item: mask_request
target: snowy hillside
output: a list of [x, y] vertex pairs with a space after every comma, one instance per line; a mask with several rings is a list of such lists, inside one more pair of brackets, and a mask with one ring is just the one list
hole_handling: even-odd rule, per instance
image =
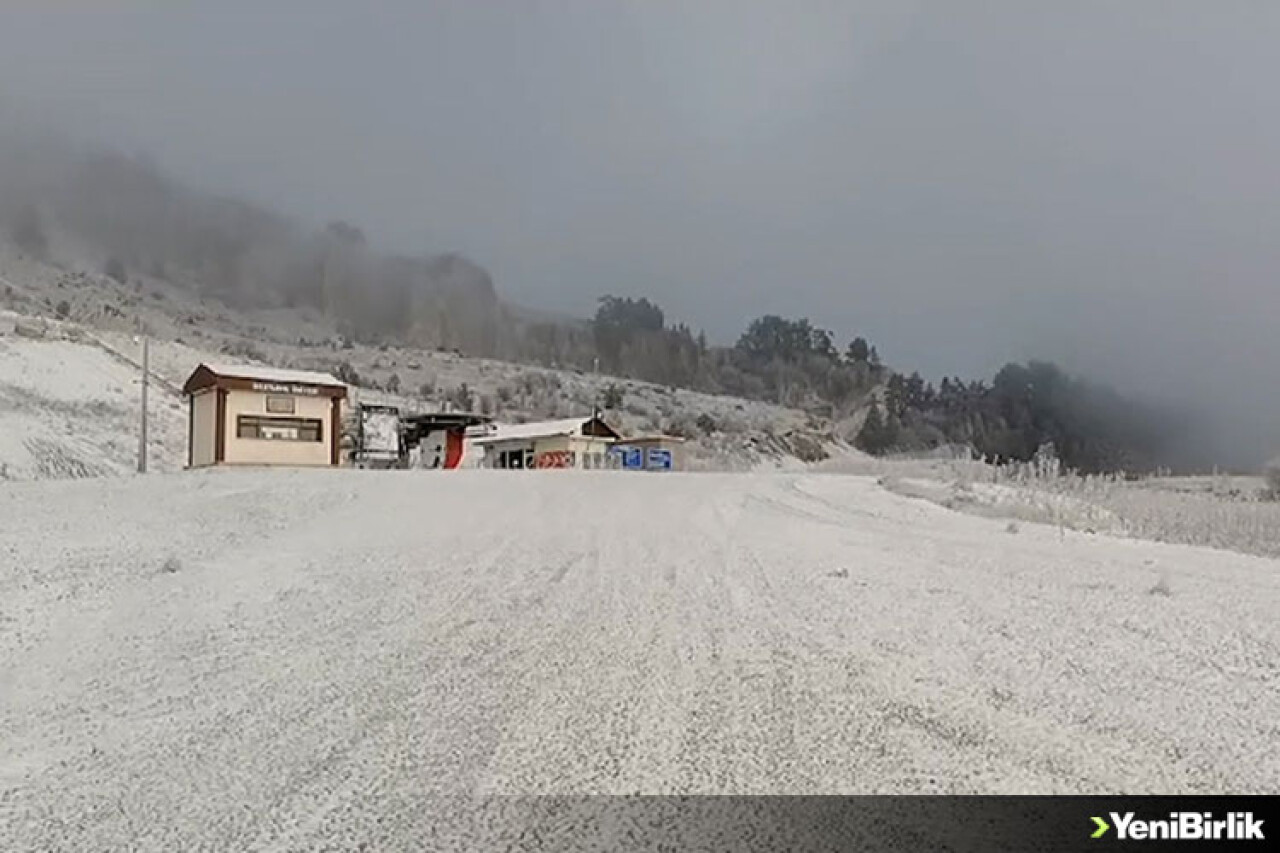
[[10, 852], [61, 849], [359, 849], [488, 849], [429, 844], [451, 813], [428, 807], [433, 795], [501, 793], [1262, 793], [1280, 788], [1276, 737], [1280, 583], [1276, 561], [1029, 526], [1010, 537], [1003, 522], [972, 517], [885, 492], [871, 479], [825, 475], [671, 475], [359, 472], [245, 471], [8, 485], [0, 491], [0, 728], [0, 847]]
[[[134, 336], [140, 326], [151, 332], [154, 375], [177, 388], [202, 360], [231, 361], [339, 373], [355, 386], [361, 399], [391, 402], [414, 410], [471, 409], [510, 423], [586, 415], [603, 402], [609, 389], [620, 398], [606, 416], [624, 431], [642, 433], [669, 432], [689, 438], [688, 464], [701, 470], [749, 470], [761, 467], [796, 467], [831, 456], [859, 455], [837, 437], [836, 428], [798, 411], [770, 404], [601, 375], [459, 356], [455, 353], [391, 346], [370, 346], [344, 342], [332, 325], [306, 311], [238, 311], [164, 280], [140, 274], [124, 283], [103, 275], [44, 263], [20, 255], [0, 237], [0, 312], [20, 317], [36, 327], [75, 332], [78, 342], [103, 344], [109, 350], [136, 360]], [[36, 471], [39, 476], [110, 472], [118, 467], [114, 462], [85, 469], [77, 465], [31, 466], [14, 454], [13, 472]], [[167, 433], [160, 436], [162, 459], [183, 458], [185, 437], [172, 446]], [[116, 443], [136, 441], [136, 432], [119, 435]], [[13, 427], [25, 446], [28, 426]], [[49, 396], [36, 387], [32, 403]], [[0, 451], [0, 465], [15, 452]], [[0, 409], [0, 431], [8, 416]], [[83, 356], [96, 362], [97, 353]]]
[[[140, 412], [140, 372], [126, 361], [80, 336], [68, 340], [56, 324], [42, 324], [9, 315], [0, 317], [0, 479], [99, 476], [136, 471]], [[186, 417], [180, 398], [162, 384], [154, 383], [150, 390], [150, 467], [157, 471], [181, 467], [184, 460]]]

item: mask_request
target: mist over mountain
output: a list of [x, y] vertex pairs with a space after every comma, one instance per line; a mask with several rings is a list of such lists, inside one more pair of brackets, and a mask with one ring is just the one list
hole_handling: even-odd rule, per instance
[[[342, 319], [346, 335], [392, 334], [416, 344], [589, 368], [599, 356], [593, 318], [602, 296], [650, 300], [670, 329], [633, 335], [621, 370], [733, 393], [817, 396], [834, 410], [861, 407], [867, 388], [841, 396], [846, 371], [807, 366], [804, 384], [749, 364], [734, 345], [756, 319], [772, 315], [829, 330], [839, 354], [857, 336], [874, 342], [885, 365], [933, 385], [993, 381], [1006, 364], [1040, 361], [1161, 411], [1172, 430], [1162, 453], [1187, 464], [1253, 467], [1280, 448], [1280, 399], [1269, 391], [1280, 352], [1277, 335], [1280, 191], [1272, 161], [1280, 143], [1280, 91], [1263, 83], [1279, 74], [1280, 9], [1261, 3], [997, 4], [708, 2], [687, 6], [599, 4], [386, 4], [371, 10], [326, 1], [192, 6], [10, 4], [0, 36], [0, 133], [36, 137], [0, 176], [7, 227], [31, 237], [45, 216], [51, 252], [72, 238], [128, 269], [153, 269], [232, 300], [315, 307]], [[43, 137], [39, 127], [53, 127], [77, 144]]]
[[[96, 265], [119, 284], [143, 274], [234, 308], [307, 310], [332, 320], [344, 341], [414, 346], [591, 371], [782, 404], [837, 422], [850, 421], [846, 438], [869, 452], [920, 451], [947, 446], [966, 447], [991, 460], [1028, 460], [1050, 442], [1072, 468], [1137, 471], [1186, 462], [1175, 445], [1183, 436], [1166, 414], [1100, 387], [1074, 380], [1052, 364], [1006, 365], [990, 383], [945, 377], [937, 388], [916, 372], [906, 375], [884, 364], [875, 345], [859, 335], [846, 342], [807, 319], [765, 315], [751, 322], [732, 347], [714, 345], [645, 297], [602, 295], [590, 321], [511, 310], [482, 266], [462, 255], [404, 256], [377, 252], [359, 227], [338, 219], [312, 231], [291, 218], [242, 200], [194, 191], [167, 177], [148, 158], [71, 145], [56, 137], [38, 141], [10, 133], [0, 151], [0, 219], [18, 250], [56, 266]], [[716, 429], [695, 422], [688, 429]]]

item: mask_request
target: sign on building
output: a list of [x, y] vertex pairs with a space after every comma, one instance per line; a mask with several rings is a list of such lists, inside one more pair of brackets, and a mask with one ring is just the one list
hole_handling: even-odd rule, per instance
[[633, 447], [625, 445], [616, 445], [607, 452], [617, 458], [621, 467], [626, 470], [644, 470], [644, 452], [642, 448]]
[[319, 396], [320, 388], [314, 385], [293, 383], [284, 383], [257, 381], [252, 381], [251, 389], [258, 392], [310, 396]]
[[674, 469], [674, 463], [672, 451], [667, 449], [634, 447], [626, 445], [616, 445], [609, 450], [609, 454], [617, 460], [617, 464], [625, 470], [655, 470], [668, 471]]
[[647, 468], [650, 470], [663, 470], [668, 471], [673, 468], [673, 456], [671, 451], [667, 449], [651, 448], [647, 452]]

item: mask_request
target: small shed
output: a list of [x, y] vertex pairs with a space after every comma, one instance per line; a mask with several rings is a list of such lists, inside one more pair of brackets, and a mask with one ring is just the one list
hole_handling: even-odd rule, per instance
[[337, 466], [340, 462], [342, 410], [348, 387], [330, 374], [247, 365], [201, 363], [182, 386], [189, 403], [188, 468], [221, 465]]
[[484, 451], [483, 467], [505, 469], [527, 469], [604, 468], [609, 466], [608, 450], [622, 436], [599, 416], [500, 426], [489, 434], [471, 441]]

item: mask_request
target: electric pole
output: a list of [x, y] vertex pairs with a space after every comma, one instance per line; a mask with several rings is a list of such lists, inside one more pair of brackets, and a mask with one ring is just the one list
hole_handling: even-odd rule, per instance
[[592, 418], [597, 419], [601, 417], [601, 394], [599, 384], [599, 357], [593, 358], [593, 366], [592, 370], [593, 378], [592, 384], [594, 392]]
[[139, 474], [145, 474], [147, 470], [148, 416], [149, 349], [149, 340], [145, 333], [142, 337], [142, 362], [140, 426], [138, 455], [138, 470]]

